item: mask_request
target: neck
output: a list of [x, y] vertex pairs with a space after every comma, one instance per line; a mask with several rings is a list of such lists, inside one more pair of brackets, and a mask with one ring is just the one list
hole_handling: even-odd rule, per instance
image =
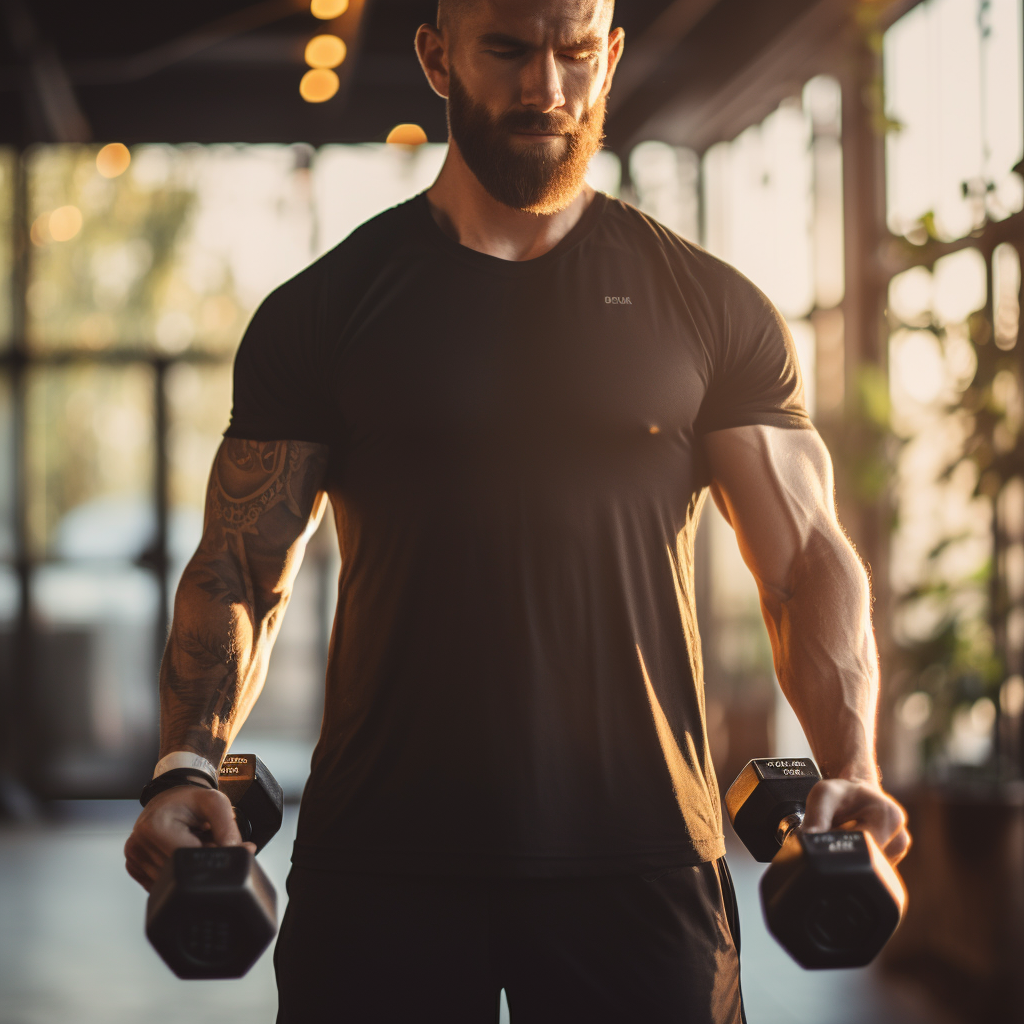
[[483, 187], [465, 162], [454, 140], [449, 139], [448, 153], [437, 180], [426, 193], [434, 219], [444, 232], [464, 246], [489, 255], [512, 261], [529, 260], [542, 255], [554, 247], [576, 224], [594, 197], [596, 191], [586, 182], [567, 206], [552, 213], [536, 214], [515, 210], [495, 200]]

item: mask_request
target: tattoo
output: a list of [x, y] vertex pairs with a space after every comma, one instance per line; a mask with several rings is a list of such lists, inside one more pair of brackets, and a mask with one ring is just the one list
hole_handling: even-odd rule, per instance
[[302, 455], [296, 443], [284, 442], [265, 443], [228, 439], [225, 443], [225, 459], [215, 462], [210, 489], [210, 509], [213, 515], [222, 520], [226, 527], [245, 532], [258, 532], [258, 524], [262, 516], [282, 500], [294, 515], [302, 516], [302, 486], [305, 477], [301, 471]]
[[323, 445], [290, 441], [267, 442], [227, 439], [221, 445], [210, 476], [205, 527], [201, 545], [183, 575], [176, 598], [174, 621], [161, 669], [161, 746], [164, 751], [190, 747], [216, 763], [262, 687], [267, 661], [303, 550], [308, 527], [322, 512], [328, 449]]

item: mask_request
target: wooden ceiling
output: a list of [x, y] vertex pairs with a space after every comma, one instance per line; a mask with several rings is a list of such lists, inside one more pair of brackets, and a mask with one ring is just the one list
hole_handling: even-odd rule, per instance
[[[349, 10], [334, 22], [317, 21], [309, 12], [307, 0], [180, 0], [165, 4], [107, 0], [87, 3], [0, 0], [0, 143], [22, 145], [40, 142], [302, 142], [318, 145], [333, 142], [381, 141], [395, 123], [410, 121], [424, 126], [431, 141], [445, 140], [444, 104], [428, 89], [414, 56], [412, 42], [417, 25], [434, 18], [434, 0], [352, 0]], [[627, 30], [626, 53], [611, 97], [607, 129], [608, 145], [621, 153], [643, 138], [665, 138], [677, 143], [708, 144], [706, 110], [786, 35], [821, 7], [846, 11], [850, 3], [828, 0], [619, 0], [615, 21]], [[343, 85], [333, 100], [309, 105], [298, 96], [305, 44], [312, 35], [327, 30], [343, 36], [350, 52], [340, 70]], [[789, 88], [783, 73], [776, 90]]]

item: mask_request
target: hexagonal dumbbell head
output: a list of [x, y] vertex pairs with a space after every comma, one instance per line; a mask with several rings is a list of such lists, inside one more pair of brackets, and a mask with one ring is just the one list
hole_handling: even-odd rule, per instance
[[148, 900], [146, 920], [146, 936], [170, 968], [182, 979], [242, 977], [263, 952], [276, 933], [276, 892], [248, 849], [243, 847], [179, 848], [167, 863]]
[[821, 777], [813, 761], [808, 758], [788, 759], [757, 759], [749, 761], [725, 795], [726, 808], [736, 833], [757, 861], [770, 862], [778, 852], [787, 832], [802, 820], [807, 795]]
[[899, 877], [869, 833], [836, 830], [822, 833], [791, 832], [762, 879], [760, 887], [765, 918], [770, 931], [799, 964], [807, 968], [860, 967], [870, 962], [887, 942], [902, 918], [907, 896]]
[[225, 758], [219, 773], [218, 786], [228, 797], [235, 810], [236, 819], [243, 841], [252, 841], [260, 851], [280, 828], [283, 817], [283, 793], [278, 783], [260, 759], [252, 754], [229, 754]]

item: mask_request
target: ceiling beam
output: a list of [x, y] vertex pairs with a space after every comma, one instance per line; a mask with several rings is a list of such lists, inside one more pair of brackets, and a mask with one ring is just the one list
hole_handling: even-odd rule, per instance
[[137, 81], [149, 77], [174, 65], [200, 56], [206, 51], [238, 36], [267, 26], [308, 9], [308, 0], [262, 0], [260, 2], [214, 20], [199, 28], [145, 51], [125, 57], [103, 58], [77, 61], [68, 68], [76, 83], [83, 85], [117, 84]]
[[657, 70], [686, 36], [718, 0], [672, 0], [635, 41], [626, 39], [623, 57], [615, 75], [613, 90], [608, 99], [608, 112], [613, 114], [625, 105], [627, 101]]
[[660, 138], [650, 128], [651, 121], [669, 105], [684, 102], [707, 103], [745, 66], [754, 60], [774, 38], [813, 4], [815, 0], [718, 0], [672, 48], [642, 83], [633, 90], [608, 118], [606, 132], [608, 147], [622, 154], [644, 138]]
[[[610, 114], [606, 131], [609, 146], [622, 154], [644, 139], [657, 139], [703, 151], [716, 142], [732, 138], [749, 125], [760, 121], [786, 97], [798, 94], [807, 80], [819, 73], [842, 74], [852, 34], [861, 31], [883, 31], [921, 0], [880, 0], [869, 5], [852, 0], [774, 0], [773, 4], [742, 0], [719, 0], [662, 62], [659, 68]], [[874, 19], [870, 26], [858, 24], [857, 8], [871, 7]]]
[[37, 137], [60, 143], [81, 143], [91, 140], [91, 127], [80, 106], [69, 76], [55, 47], [40, 34], [24, 0], [3, 0], [1, 6], [12, 45], [21, 67], [21, 86], [28, 121]]

